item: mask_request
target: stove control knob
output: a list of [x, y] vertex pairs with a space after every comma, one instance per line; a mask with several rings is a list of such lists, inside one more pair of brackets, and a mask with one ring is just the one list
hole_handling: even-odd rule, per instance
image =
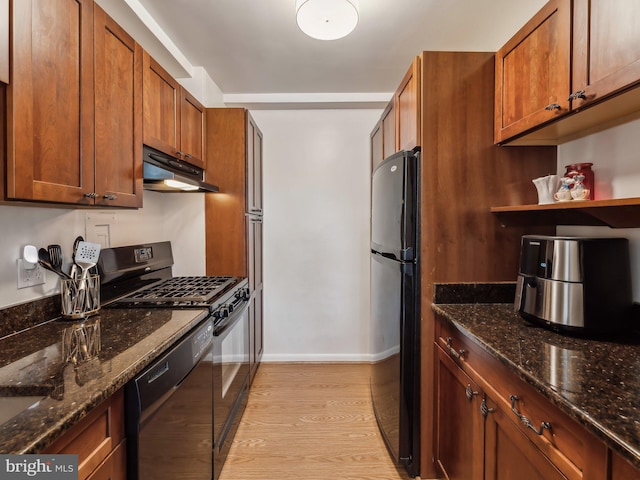
[[230, 312], [227, 305], [224, 305], [214, 312], [214, 317], [217, 319], [222, 319], [228, 317]]

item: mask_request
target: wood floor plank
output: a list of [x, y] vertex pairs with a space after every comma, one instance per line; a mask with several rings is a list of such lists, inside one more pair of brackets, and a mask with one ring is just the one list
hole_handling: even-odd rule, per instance
[[372, 409], [369, 387], [369, 366], [365, 364], [301, 364], [263, 363], [259, 368], [250, 393], [247, 406], [219, 480], [406, 480], [410, 478], [404, 470], [396, 467], [388, 452], [378, 429]]

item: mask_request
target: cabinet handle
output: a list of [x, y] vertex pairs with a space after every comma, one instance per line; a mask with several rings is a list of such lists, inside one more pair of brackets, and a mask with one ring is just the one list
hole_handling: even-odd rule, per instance
[[187, 153], [183, 155], [185, 156], [184, 157], [187, 159], [193, 158], [192, 157], [192, 155]]
[[583, 90], [579, 90], [569, 95], [568, 100], [569, 101], [570, 101], [578, 99], [586, 99], [586, 92]]
[[473, 391], [470, 384], [468, 384], [465, 390], [465, 394], [468, 400], [470, 401], [474, 398], [472, 397], [479, 394], [477, 393], [479, 392]]
[[486, 399], [483, 398], [480, 408], [481, 413], [485, 421], [489, 413], [493, 413], [494, 409], [487, 406]]
[[446, 341], [446, 346], [450, 354], [451, 355], [457, 359], [464, 360], [464, 355], [465, 357], [466, 351], [463, 349], [459, 349], [461, 350], [457, 351], [452, 347], [452, 338], [447, 336]]
[[88, 198], [93, 199], [97, 198], [99, 195], [95, 192], [87, 192], [89, 193], [84, 193], [84, 197]]
[[545, 110], [551, 111], [552, 110], [560, 110], [561, 108], [561, 106], [559, 104], [555, 103], [551, 103], [545, 107]]
[[113, 194], [109, 193], [103, 196], [104, 199], [109, 200], [116, 200], [117, 198], [117, 196]]
[[532, 430], [538, 435], [542, 435], [544, 429], [551, 429], [551, 424], [548, 422], [541, 422], [540, 428], [537, 430], [529, 418], [523, 415], [516, 409], [515, 404], [519, 399], [519, 397], [515, 395], [510, 395], [511, 405], [511, 410], [514, 414], [521, 422], [523, 425]]
[[185, 155], [185, 153], [181, 151], [177, 151], [176, 154], [176, 156], [181, 157]]

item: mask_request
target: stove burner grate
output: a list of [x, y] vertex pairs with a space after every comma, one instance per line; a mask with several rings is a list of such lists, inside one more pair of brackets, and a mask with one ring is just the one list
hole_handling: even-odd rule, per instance
[[211, 302], [219, 295], [226, 291], [229, 287], [234, 285], [237, 281], [237, 277], [208, 277], [188, 276], [186, 277], [173, 277], [134, 293], [120, 300], [126, 302], [144, 303], [167, 302], [186, 302], [207, 304]]

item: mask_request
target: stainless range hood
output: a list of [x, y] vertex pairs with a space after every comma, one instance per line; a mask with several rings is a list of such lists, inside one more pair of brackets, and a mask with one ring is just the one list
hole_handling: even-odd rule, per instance
[[144, 166], [143, 164], [144, 189], [148, 190], [171, 193], [176, 192], [218, 192], [220, 188], [204, 181], [204, 170], [181, 160], [144, 145], [143, 150]]

